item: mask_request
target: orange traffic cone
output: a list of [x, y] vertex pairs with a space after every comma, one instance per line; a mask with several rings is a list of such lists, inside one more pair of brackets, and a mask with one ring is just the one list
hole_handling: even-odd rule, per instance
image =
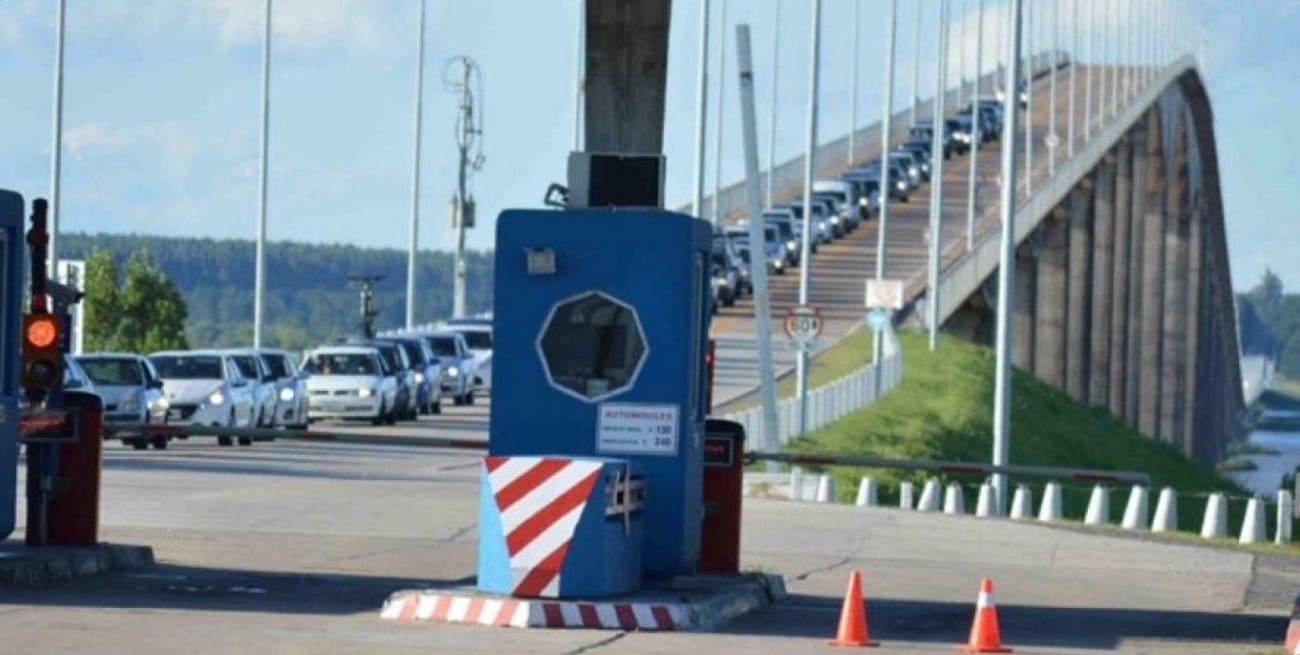
[[867, 622], [860, 575], [856, 570], [851, 573], [843, 604], [836, 638], [826, 641], [829, 646], [878, 647], [880, 643], [869, 641]]
[[968, 644], [956, 647], [958, 651], [965, 652], [988, 653], [1007, 653], [1012, 652], [1011, 648], [1003, 647], [1000, 642], [1000, 631], [993, 596], [993, 584], [989, 578], [983, 578], [981, 586], [981, 590], [978, 598], [976, 612]]

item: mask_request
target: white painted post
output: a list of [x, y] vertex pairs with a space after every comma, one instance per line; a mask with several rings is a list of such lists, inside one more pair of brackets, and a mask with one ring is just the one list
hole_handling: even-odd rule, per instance
[[1208, 498], [1200, 534], [1203, 539], [1227, 538], [1227, 499], [1222, 493], [1213, 493]]
[[1049, 483], [1045, 486], [1044, 495], [1038, 516], [1038, 520], [1043, 522], [1054, 521], [1058, 521], [1062, 519], [1062, 490], [1060, 484], [1054, 481]]
[[836, 502], [836, 493], [833, 476], [827, 474], [823, 474], [819, 476], [816, 494], [816, 502], [821, 503], [832, 503]]
[[790, 471], [790, 490], [791, 499], [795, 501], [802, 501], [803, 473], [801, 467], [795, 466]]
[[922, 490], [920, 499], [917, 505], [917, 511], [922, 512], [936, 512], [940, 511], [940, 488], [938, 480], [932, 478], [927, 480]]
[[1246, 544], [1263, 543], [1266, 538], [1266, 525], [1263, 502], [1259, 498], [1255, 497], [1248, 502], [1245, 516], [1239, 538], [1239, 543]]
[[877, 483], [871, 476], [865, 476], [861, 478], [855, 502], [856, 506], [874, 507], [878, 504], [877, 495]]
[[900, 482], [899, 508], [906, 510], [912, 510], [915, 506], [915, 494], [914, 483], [908, 481]]
[[1129, 496], [1122, 523], [1124, 529], [1134, 530], [1147, 527], [1149, 504], [1149, 492], [1145, 486], [1134, 485]]
[[1277, 525], [1275, 537], [1275, 545], [1287, 545], [1291, 543], [1292, 537], [1292, 527], [1294, 499], [1290, 492], [1284, 489], [1279, 489], [1277, 493]]
[[1086, 525], [1105, 525], [1109, 523], [1110, 514], [1109, 505], [1110, 490], [1099, 484], [1094, 486], [1091, 494], [1084, 521]]
[[1172, 532], [1177, 530], [1177, 502], [1176, 491], [1170, 487], [1166, 487], [1161, 490], [1158, 501], [1154, 519], [1151, 526], [1152, 532]]
[[1032, 516], [1033, 496], [1031, 487], [1020, 483], [1015, 490], [1011, 506], [1010, 518], [1014, 520], [1029, 520]]
[[947, 486], [945, 494], [943, 509], [943, 513], [949, 515], [961, 515], [965, 514], [964, 498], [964, 493], [962, 488], [959, 483], [953, 482]]
[[976, 517], [983, 518], [991, 517], [995, 515], [995, 506], [993, 494], [993, 488], [990, 483], [986, 482], [980, 485], [976, 507]]

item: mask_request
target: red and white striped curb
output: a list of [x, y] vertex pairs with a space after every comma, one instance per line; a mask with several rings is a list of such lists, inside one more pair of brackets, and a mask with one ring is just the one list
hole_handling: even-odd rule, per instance
[[387, 600], [380, 614], [382, 619], [401, 621], [423, 621], [523, 628], [571, 628], [667, 631], [690, 628], [688, 605], [679, 603], [635, 603], [532, 600], [487, 598], [480, 596], [422, 592], [397, 595]]

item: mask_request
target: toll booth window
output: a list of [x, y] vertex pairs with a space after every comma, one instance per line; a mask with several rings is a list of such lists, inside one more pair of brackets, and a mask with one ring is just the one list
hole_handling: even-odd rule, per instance
[[552, 384], [583, 399], [594, 400], [623, 390], [631, 385], [646, 354], [646, 344], [635, 311], [629, 306], [600, 293], [591, 293], [556, 304], [544, 327], [538, 345], [545, 369]]

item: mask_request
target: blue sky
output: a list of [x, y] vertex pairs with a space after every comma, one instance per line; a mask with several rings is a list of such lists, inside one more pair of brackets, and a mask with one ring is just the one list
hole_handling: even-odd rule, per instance
[[[262, 0], [68, 0], [62, 228], [70, 230], [252, 238], [256, 225]], [[408, 240], [416, 0], [275, 0], [268, 235], [271, 239], [405, 248]], [[561, 180], [572, 137], [578, 0], [428, 0], [422, 190], [421, 247], [449, 248], [447, 208], [455, 184], [455, 96], [442, 85], [443, 63], [460, 53], [476, 58], [484, 73], [484, 167], [472, 180], [481, 223], [469, 236], [471, 248], [491, 248], [492, 220], [502, 208], [538, 205], [548, 183]], [[1295, 183], [1290, 154], [1300, 148], [1300, 134], [1288, 119], [1300, 102], [1300, 46], [1294, 39], [1300, 4], [1292, 0], [1158, 0], [1189, 14], [1204, 29], [1203, 54], [1214, 106], [1235, 285], [1248, 288], [1270, 265], [1291, 289], [1300, 289], [1300, 270], [1288, 249], [1300, 241], [1300, 186]], [[31, 196], [49, 193], [54, 0], [0, 0], [0, 178], [0, 186]], [[697, 2], [676, 0], [673, 9], [665, 142], [671, 206], [687, 202], [693, 161]], [[722, 179], [737, 180], [742, 168], [731, 24], [752, 25], [762, 152], [767, 152], [774, 0], [729, 0]], [[783, 0], [779, 57], [777, 159], [798, 153], [804, 137], [809, 1]], [[850, 121], [852, 2], [824, 0], [821, 140], [844, 134]], [[858, 119], [865, 124], [882, 115], [884, 0], [863, 0]], [[898, 107], [910, 97], [915, 2], [922, 4], [922, 89], [931, 89], [937, 0], [900, 0]], [[953, 13], [974, 12], [975, 0], [953, 0]], [[989, 25], [1005, 3], [987, 0]]]

